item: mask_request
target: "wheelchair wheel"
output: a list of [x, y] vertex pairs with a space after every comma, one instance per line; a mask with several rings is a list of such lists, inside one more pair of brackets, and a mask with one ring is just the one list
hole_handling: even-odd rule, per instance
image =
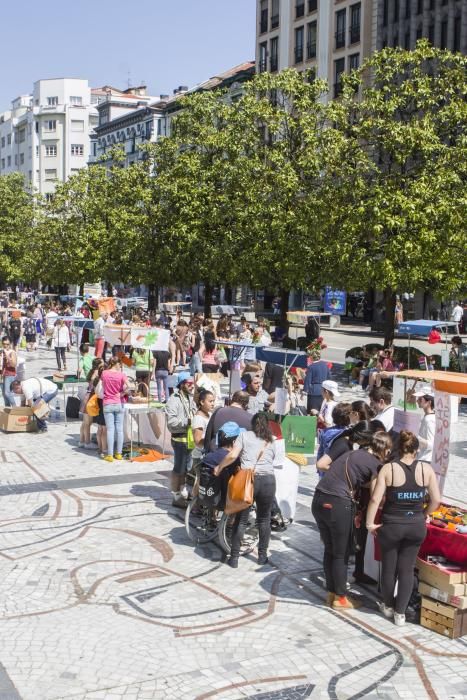
[[211, 508], [204, 506], [200, 503], [198, 498], [194, 498], [189, 504], [186, 510], [185, 517], [185, 525], [187, 533], [190, 538], [196, 545], [205, 544], [215, 539], [218, 528], [218, 519], [216, 509]]
[[[240, 548], [240, 555], [246, 555], [253, 551], [257, 545], [259, 537], [259, 533], [256, 525], [255, 510], [251, 509], [248, 522]], [[221, 548], [228, 554], [230, 554], [231, 548], [231, 543], [232, 531], [235, 515], [229, 515], [223, 514], [218, 529], [218, 538]]]

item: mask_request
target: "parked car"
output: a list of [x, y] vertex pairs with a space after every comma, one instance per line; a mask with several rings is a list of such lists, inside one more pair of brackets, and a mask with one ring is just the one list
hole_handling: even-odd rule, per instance
[[129, 297], [121, 300], [122, 304], [122, 308], [134, 309], [141, 308], [145, 311], [149, 310], [148, 309], [148, 299], [143, 297]]

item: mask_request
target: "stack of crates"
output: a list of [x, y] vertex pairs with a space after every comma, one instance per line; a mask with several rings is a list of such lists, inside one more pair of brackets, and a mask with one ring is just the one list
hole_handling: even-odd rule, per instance
[[421, 617], [420, 621], [422, 626], [452, 639], [459, 638], [467, 634], [467, 567], [455, 566], [448, 566], [418, 558], [417, 563], [419, 574], [419, 591], [422, 596]]

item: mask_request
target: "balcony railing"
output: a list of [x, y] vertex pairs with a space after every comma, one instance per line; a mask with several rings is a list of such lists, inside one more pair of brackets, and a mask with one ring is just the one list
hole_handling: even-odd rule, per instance
[[336, 49], [340, 48], [345, 47], [345, 30], [337, 30], [335, 34], [335, 43]]
[[270, 61], [270, 71], [273, 72], [277, 71], [278, 69], [278, 57], [276, 56], [271, 56]]
[[303, 46], [299, 46], [295, 47], [295, 63], [299, 63], [303, 61], [304, 52], [303, 50]]
[[317, 10], [317, 8], [318, 0], [308, 0], [308, 12], [312, 12]]
[[317, 49], [317, 45], [316, 41], [307, 44], [307, 59], [311, 59], [316, 57]]
[[271, 30], [276, 28], [280, 26], [279, 25], [280, 18], [279, 14], [276, 14], [271, 16]]
[[304, 0], [302, 1], [304, 2], [298, 3], [296, 5], [296, 18], [300, 18], [304, 16], [305, 12], [305, 4]]
[[350, 40], [350, 44], [354, 44], [360, 42], [360, 25], [354, 25], [356, 26], [351, 26], [349, 30]]

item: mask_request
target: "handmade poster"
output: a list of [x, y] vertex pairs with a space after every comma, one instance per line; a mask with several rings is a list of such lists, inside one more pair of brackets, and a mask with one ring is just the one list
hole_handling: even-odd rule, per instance
[[[432, 392], [432, 386], [430, 382], [425, 382], [414, 379], [404, 378], [395, 376], [393, 382], [393, 404], [395, 408], [418, 413], [423, 417], [423, 410], [418, 407], [414, 393], [420, 391]], [[405, 392], [405, 404], [404, 401], [404, 390]]]
[[449, 462], [450, 430], [451, 418], [451, 403], [449, 393], [435, 391], [435, 407], [434, 407], [436, 419], [435, 428], [435, 433], [432, 462], [432, 468], [437, 476], [441, 495], [443, 493]]
[[170, 331], [163, 329], [151, 327], [143, 328], [131, 327], [131, 338], [130, 345], [135, 348], [148, 349], [154, 351], [168, 351], [170, 336]]
[[275, 389], [275, 401], [274, 412], [278, 415], [284, 416], [287, 412], [287, 403], [289, 398], [288, 391], [282, 388]]
[[335, 315], [341, 315], [346, 313], [347, 295], [345, 291], [339, 290], [334, 290], [330, 287], [326, 287], [324, 299], [324, 309], [325, 313], [329, 313]]
[[104, 336], [105, 340], [108, 344], [112, 346], [117, 345], [127, 346], [131, 345], [131, 327], [124, 325], [110, 324], [104, 326]]
[[407, 430], [412, 432], [417, 435], [418, 433], [421, 421], [421, 416], [418, 412], [414, 411], [400, 409], [396, 408], [394, 412], [394, 421], [393, 428], [394, 432], [398, 433], [402, 430]]
[[315, 444], [317, 424], [317, 419], [313, 416], [295, 416], [287, 415], [284, 419], [281, 424], [282, 433], [285, 440], [285, 448], [287, 453], [313, 454], [315, 450]]
[[116, 310], [116, 303], [114, 297], [105, 297], [98, 299], [97, 303], [99, 312], [100, 313], [104, 313], [106, 312], [110, 314]]

